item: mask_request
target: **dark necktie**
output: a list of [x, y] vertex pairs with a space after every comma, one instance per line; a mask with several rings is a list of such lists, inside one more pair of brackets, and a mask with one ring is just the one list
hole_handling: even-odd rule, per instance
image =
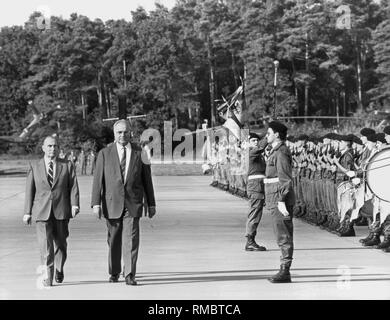
[[125, 181], [125, 177], [126, 163], [126, 149], [124, 146], [122, 149], [123, 151], [121, 160], [120, 165], [122, 177], [123, 182]]
[[49, 162], [48, 175], [48, 181], [51, 188], [53, 184], [53, 162], [51, 161]]

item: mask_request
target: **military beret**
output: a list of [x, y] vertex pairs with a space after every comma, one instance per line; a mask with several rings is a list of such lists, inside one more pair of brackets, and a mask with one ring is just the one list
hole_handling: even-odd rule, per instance
[[386, 126], [383, 131], [385, 134], [390, 135], [390, 126]]
[[338, 140], [341, 141], [351, 142], [352, 141], [352, 137], [349, 135], [340, 135]]
[[370, 128], [363, 128], [362, 130], [361, 128], [360, 134], [364, 136], [368, 137], [368, 136], [376, 133], [375, 130], [374, 130]]
[[316, 144], [321, 143], [319, 142], [323, 142], [321, 141], [323, 140], [318, 137], [314, 137], [316, 136], [312, 137], [312, 141]]
[[309, 139], [308, 135], [304, 134], [302, 134], [298, 136], [297, 140], [300, 141], [305, 141], [309, 140]]
[[332, 139], [333, 133], [329, 133], [325, 134], [322, 138], [322, 140], [325, 139]]
[[277, 121], [272, 121], [267, 125], [275, 132], [276, 132], [287, 135], [287, 127], [283, 124]]
[[332, 136], [332, 140], [335, 140], [340, 141], [341, 135], [337, 134], [338, 133], [333, 133]]
[[383, 143], [387, 143], [385, 137], [385, 133], [377, 133], [376, 136], [376, 141], [378, 141]]
[[375, 143], [377, 141], [376, 138], [376, 134], [371, 134], [367, 136], [367, 140]]
[[363, 144], [360, 138], [355, 135], [352, 135], [352, 139], [353, 143], [360, 144], [358, 145], [363, 145]]
[[255, 138], [260, 140], [260, 136], [254, 132], [250, 132], [248, 138], [248, 139], [252, 139]]
[[337, 136], [339, 136], [335, 133], [331, 132], [332, 133], [328, 133], [327, 136], [329, 139], [333, 140], [337, 140]]

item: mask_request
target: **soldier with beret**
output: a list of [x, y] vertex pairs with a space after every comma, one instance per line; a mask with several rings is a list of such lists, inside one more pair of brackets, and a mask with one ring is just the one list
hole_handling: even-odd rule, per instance
[[246, 226], [246, 234], [247, 242], [245, 246], [245, 251], [266, 251], [265, 246], [260, 246], [256, 243], [255, 238], [257, 233], [257, 229], [261, 219], [264, 205], [264, 181], [266, 166], [264, 155], [264, 151], [267, 144], [265, 137], [261, 138], [255, 132], [250, 132], [249, 137], [249, 160], [247, 184], [247, 195], [249, 199], [249, 211]]
[[283, 124], [273, 120], [269, 125], [267, 132], [267, 141], [271, 148], [270, 153], [266, 162], [266, 169], [264, 182], [265, 188], [265, 211], [272, 215], [273, 227], [277, 242], [281, 250], [280, 270], [277, 274], [268, 279], [271, 283], [282, 283], [291, 282], [290, 268], [292, 263], [294, 246], [293, 243], [293, 223], [292, 219], [293, 213], [293, 208], [295, 201], [295, 197], [293, 189], [292, 166], [292, 157], [290, 151], [285, 144], [285, 140], [287, 135], [287, 127]]
[[307, 152], [306, 154], [307, 146], [307, 142], [309, 138], [307, 135], [303, 134], [297, 137], [296, 149], [293, 155], [293, 158], [297, 164], [297, 177], [295, 185], [296, 189], [297, 199], [294, 210], [295, 212], [295, 216], [304, 218], [308, 212], [307, 205], [308, 179], [308, 171], [307, 167], [308, 165]]

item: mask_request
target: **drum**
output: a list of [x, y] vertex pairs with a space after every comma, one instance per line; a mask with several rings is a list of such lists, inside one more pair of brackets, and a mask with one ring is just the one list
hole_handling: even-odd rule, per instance
[[369, 159], [365, 168], [367, 185], [374, 195], [383, 201], [390, 202], [390, 147], [386, 147], [373, 155]]

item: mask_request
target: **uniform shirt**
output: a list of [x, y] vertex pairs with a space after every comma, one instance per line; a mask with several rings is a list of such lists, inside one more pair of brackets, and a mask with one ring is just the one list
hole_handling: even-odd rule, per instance
[[[354, 162], [353, 157], [349, 149], [345, 149], [347, 150], [342, 151], [342, 154], [339, 160], [340, 165], [348, 171], [353, 170], [354, 166]], [[342, 172], [338, 167], [338, 172], [345, 174]]]
[[[349, 149], [347, 149], [343, 151], [342, 150], [342, 154], [339, 160], [339, 164], [345, 169], [349, 171], [355, 170], [354, 169], [354, 162], [353, 157]], [[338, 166], [337, 168], [337, 180], [348, 180], [348, 176], [346, 175], [344, 171], [342, 171]]]
[[264, 148], [258, 147], [250, 147], [249, 150], [249, 159], [248, 176], [253, 175], [265, 174], [266, 167], [266, 163], [264, 157]]
[[[257, 147], [250, 147], [248, 151], [249, 151], [248, 176], [261, 175], [265, 175], [266, 165], [264, 154], [264, 149], [265, 145], [264, 144]], [[264, 186], [263, 179], [259, 178], [255, 178], [257, 179], [252, 179], [247, 181], [247, 192], [249, 197], [254, 198], [260, 199], [264, 199]]]
[[359, 164], [361, 167], [362, 168], [365, 164], [371, 155], [371, 151], [367, 146], [363, 149], [360, 159]]
[[265, 196], [266, 202], [271, 203], [284, 202], [288, 205], [294, 205], [295, 201], [295, 197], [293, 189], [292, 164], [292, 157], [290, 151], [284, 143], [285, 142], [281, 142], [273, 148], [272, 148], [266, 163], [266, 178], [278, 178], [279, 182], [265, 184]]

